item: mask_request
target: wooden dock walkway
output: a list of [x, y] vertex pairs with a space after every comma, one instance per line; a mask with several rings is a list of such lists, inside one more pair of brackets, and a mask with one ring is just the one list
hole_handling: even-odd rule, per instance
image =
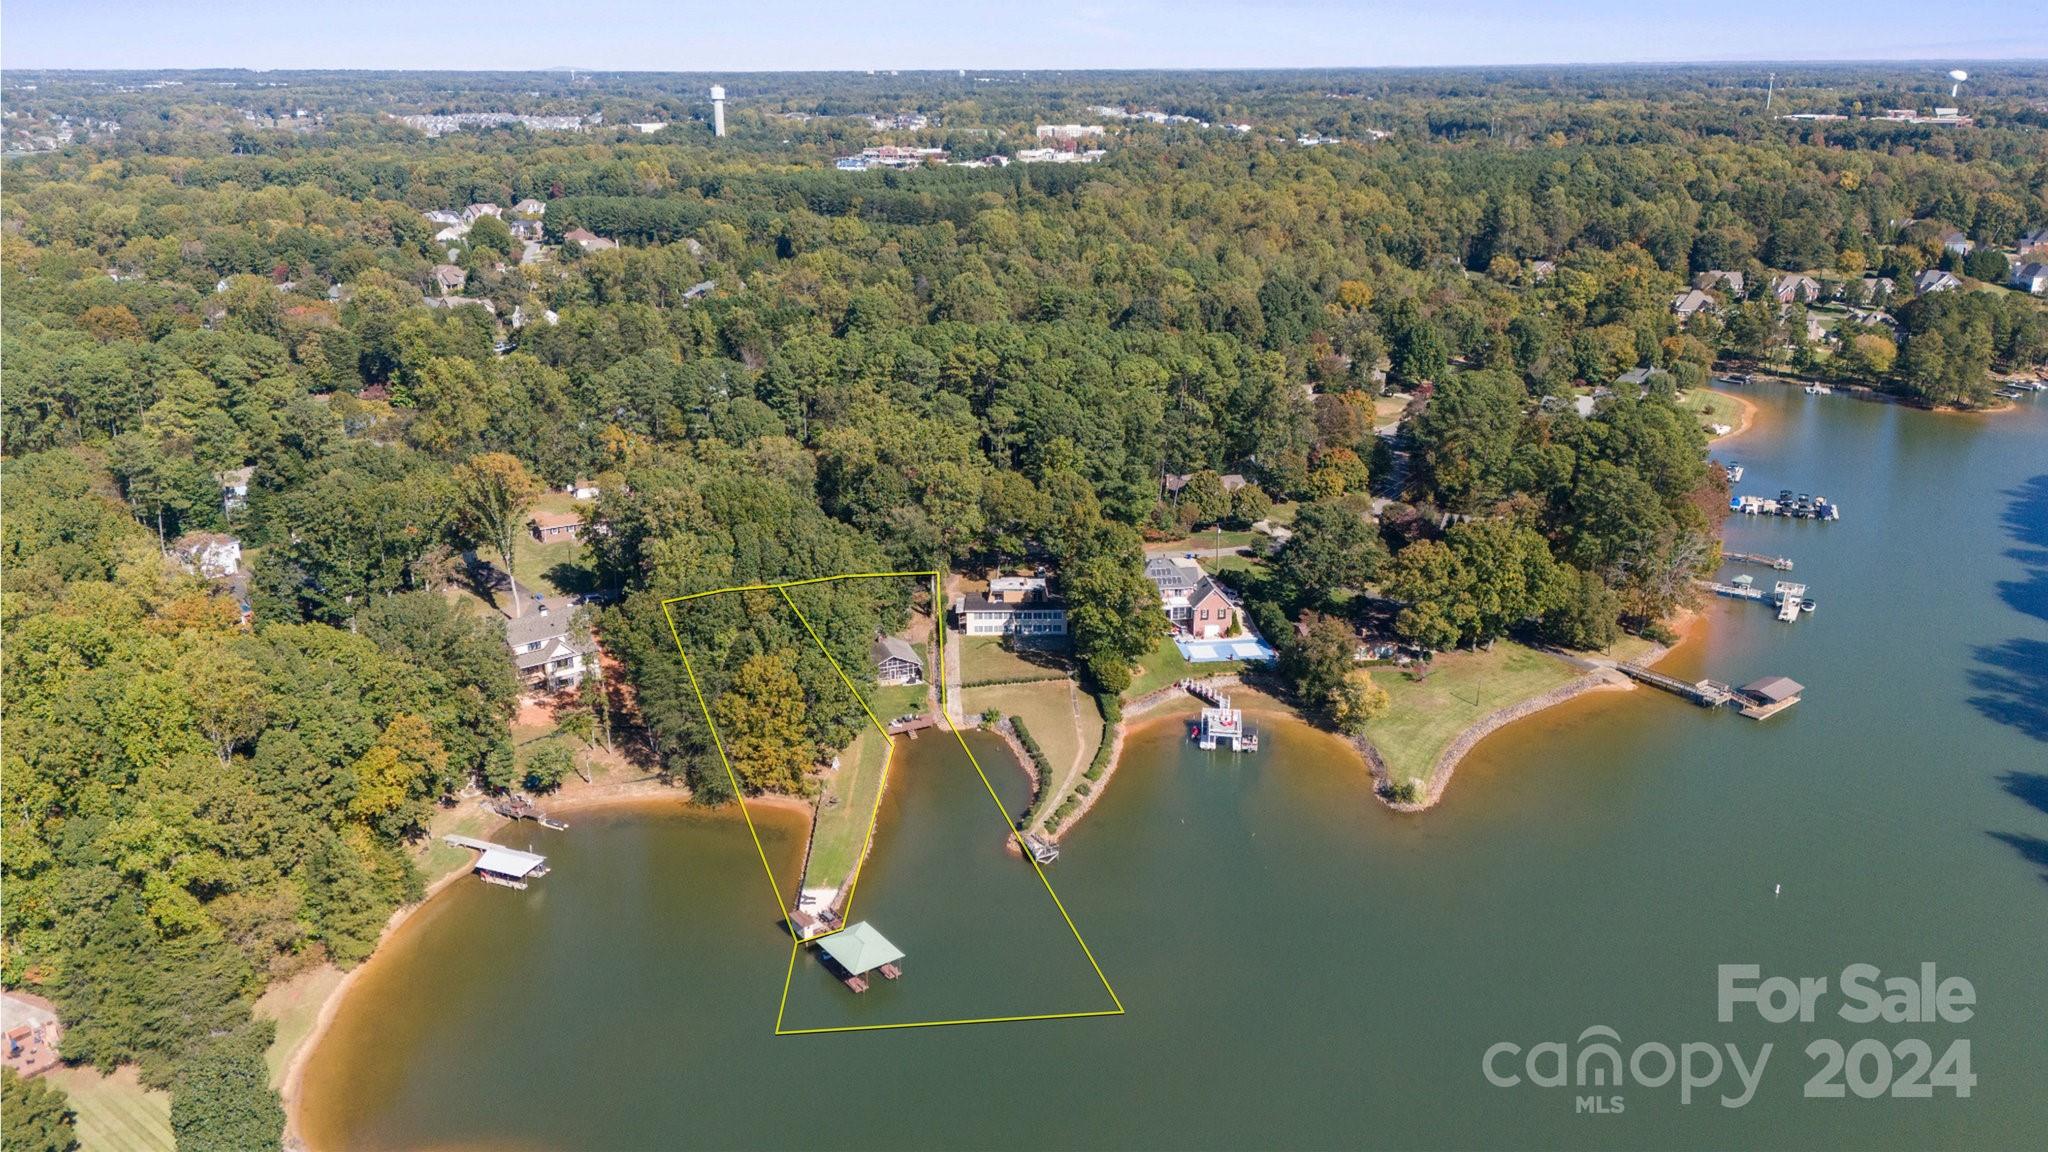
[[1795, 564], [1790, 558], [1745, 552], [1724, 552], [1722, 557], [1725, 562], [1749, 564], [1766, 567], [1782, 571], [1791, 571]]
[[1621, 663], [1616, 666], [1619, 671], [1633, 679], [1688, 699], [1703, 707], [1715, 707], [1728, 703], [1734, 694], [1729, 686], [1710, 680], [1689, 683], [1633, 663]]

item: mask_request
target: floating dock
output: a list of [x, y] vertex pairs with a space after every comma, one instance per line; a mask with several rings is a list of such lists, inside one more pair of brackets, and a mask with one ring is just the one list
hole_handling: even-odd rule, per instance
[[1745, 552], [1723, 552], [1723, 562], [1748, 564], [1771, 568], [1775, 570], [1788, 571], [1794, 569], [1794, 562], [1787, 557]]
[[1802, 611], [1812, 612], [1815, 603], [1806, 597], [1807, 588], [1805, 584], [1778, 580], [1774, 586], [1774, 600], [1777, 610], [1777, 618], [1782, 622], [1796, 622]]
[[1786, 489], [1773, 499], [1753, 495], [1731, 497], [1729, 504], [1731, 511], [1749, 515], [1773, 516], [1785, 518], [1830, 521], [1840, 520], [1840, 506], [1823, 496], [1815, 496]]

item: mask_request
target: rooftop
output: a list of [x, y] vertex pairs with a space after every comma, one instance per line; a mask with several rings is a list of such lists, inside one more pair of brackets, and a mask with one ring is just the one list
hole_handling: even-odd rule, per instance
[[878, 639], [871, 650], [871, 658], [878, 663], [893, 658], [916, 664], [921, 667], [923, 662], [911, 644], [902, 638], [891, 636], [885, 636]]
[[850, 975], [858, 976], [881, 966], [903, 959], [905, 954], [867, 922], [862, 921], [818, 940], [819, 945], [835, 963]]
[[1773, 703], [1798, 696], [1803, 690], [1803, 685], [1786, 677], [1776, 676], [1757, 680], [1742, 687], [1742, 691], [1747, 694]]

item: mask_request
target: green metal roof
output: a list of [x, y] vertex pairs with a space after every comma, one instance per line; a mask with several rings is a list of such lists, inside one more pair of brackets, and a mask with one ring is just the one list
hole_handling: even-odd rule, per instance
[[819, 946], [841, 967], [850, 974], [859, 975], [904, 957], [904, 953], [864, 920], [820, 939]]

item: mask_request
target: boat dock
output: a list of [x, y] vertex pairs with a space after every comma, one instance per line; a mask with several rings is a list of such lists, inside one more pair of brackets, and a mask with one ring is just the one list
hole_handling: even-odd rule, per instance
[[908, 735], [915, 740], [921, 731], [937, 726], [937, 720], [929, 714], [912, 717], [903, 717], [891, 722], [885, 729], [889, 735]]
[[1831, 521], [1840, 520], [1840, 506], [1823, 496], [1816, 496], [1782, 489], [1776, 499], [1753, 496], [1737, 496], [1730, 499], [1729, 506], [1732, 511], [1748, 515], [1774, 516], [1783, 518]]
[[1718, 595], [1747, 601], [1768, 602], [1773, 606], [1780, 622], [1796, 622], [1801, 614], [1814, 612], [1817, 604], [1807, 596], [1806, 584], [1788, 581], [1775, 581], [1771, 592], [1767, 593], [1749, 575], [1739, 575], [1731, 581], [1704, 582], [1704, 587]]
[[492, 812], [511, 820], [532, 819], [544, 827], [555, 830], [566, 830], [569, 826], [564, 822], [550, 817], [525, 796], [516, 794], [493, 802], [487, 805]]
[[816, 939], [818, 950], [829, 968], [855, 993], [868, 990], [867, 974], [874, 972], [889, 980], [899, 979], [903, 973], [897, 962], [906, 955], [864, 920]]
[[1802, 611], [1811, 611], [1815, 603], [1806, 597], [1807, 585], [1800, 583], [1777, 581], [1773, 587], [1778, 619], [1782, 622], [1796, 622]]
[[480, 854], [473, 867], [476, 874], [487, 883], [520, 890], [528, 888], [527, 879], [545, 876], [550, 871], [544, 856], [509, 848], [486, 841], [465, 836], [451, 834], [443, 838], [450, 845], [477, 850]]
[[1055, 843], [1034, 832], [1024, 834], [1023, 843], [1037, 863], [1044, 864], [1056, 861], [1059, 855], [1059, 848]]
[[1785, 571], [1793, 570], [1794, 562], [1787, 557], [1745, 552], [1723, 552], [1723, 562], [1750, 564]]
[[1703, 707], [1715, 707], [1728, 703], [1733, 695], [1730, 686], [1710, 680], [1702, 680], [1690, 683], [1655, 671], [1636, 663], [1620, 663], [1617, 669], [1631, 678], [1685, 698]]
[[1708, 679], [1690, 683], [1633, 663], [1621, 663], [1615, 667], [1630, 678], [1685, 698], [1703, 707], [1733, 706], [1745, 717], [1760, 720], [1773, 716], [1799, 702], [1804, 690], [1802, 685], [1783, 676], [1766, 677], [1738, 688]]

